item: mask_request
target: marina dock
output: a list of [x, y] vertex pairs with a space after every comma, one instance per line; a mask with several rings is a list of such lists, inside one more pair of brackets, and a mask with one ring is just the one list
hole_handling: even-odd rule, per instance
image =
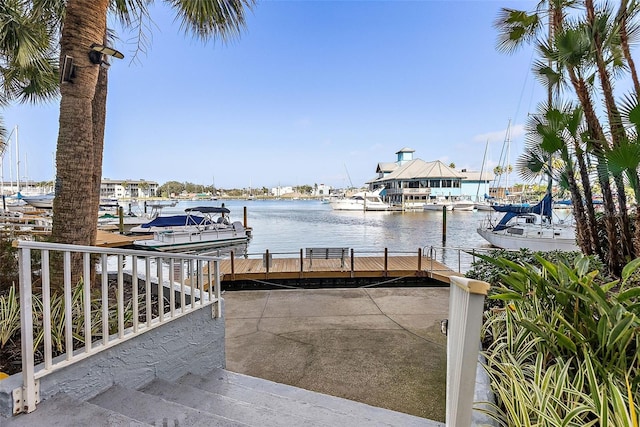
[[[333, 254], [334, 258], [309, 258], [308, 250], [301, 249], [298, 253], [275, 254], [267, 251], [260, 257], [238, 257], [234, 253], [230, 258], [222, 260], [220, 264], [221, 281], [228, 286], [290, 282], [294, 281], [321, 282], [348, 283], [363, 282], [392, 283], [398, 281], [433, 281], [435, 285], [449, 284], [449, 278], [454, 275], [462, 275], [444, 264], [424, 255], [420, 249], [415, 253], [390, 254], [387, 250], [381, 251], [382, 255], [374, 255], [367, 253], [358, 254], [349, 249], [343, 254]], [[129, 236], [98, 230], [96, 245], [104, 247], [121, 247], [131, 245], [134, 240], [152, 236]]]
[[223, 260], [220, 264], [221, 281], [227, 285], [255, 283], [296, 282], [301, 280], [326, 284], [332, 282], [337, 285], [364, 282], [379, 284], [391, 283], [399, 281], [410, 281], [423, 283], [431, 281], [438, 285], [449, 284], [451, 276], [462, 275], [441, 263], [423, 255], [420, 249], [413, 255], [405, 254], [391, 255], [385, 250], [383, 256], [362, 255], [356, 256], [352, 250], [346, 258], [318, 259], [311, 259], [306, 256], [305, 252], [301, 249], [298, 257], [275, 257], [267, 252], [260, 258], [232, 258]]

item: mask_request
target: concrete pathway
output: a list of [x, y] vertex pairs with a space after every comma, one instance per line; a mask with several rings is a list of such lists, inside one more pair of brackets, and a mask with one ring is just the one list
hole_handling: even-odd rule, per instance
[[226, 312], [226, 358], [228, 370], [353, 400], [438, 421], [445, 421], [446, 337], [440, 333], [440, 321], [448, 316], [449, 288], [360, 288], [356, 289], [337, 289], [242, 291], [225, 292]]

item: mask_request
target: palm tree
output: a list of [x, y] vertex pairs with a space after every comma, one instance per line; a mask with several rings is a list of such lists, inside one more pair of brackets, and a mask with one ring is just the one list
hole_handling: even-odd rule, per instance
[[[148, 17], [147, 5], [151, 2], [112, 0], [67, 0], [60, 41], [60, 58], [73, 57], [76, 73], [72, 84], [61, 85], [60, 120], [56, 157], [57, 169], [56, 193], [53, 209], [53, 239], [58, 242], [87, 245], [95, 242], [96, 216], [98, 211], [107, 91], [107, 70], [91, 62], [88, 53], [93, 44], [104, 44], [107, 37], [107, 15], [110, 10], [126, 25], [131, 23], [131, 17]], [[202, 40], [218, 39], [225, 41], [238, 34], [245, 23], [245, 10], [253, 7], [255, 0], [205, 0], [199, 1], [185, 0], [177, 1], [165, 1], [175, 12], [185, 32], [194, 34]], [[75, 263], [74, 271], [80, 271]]]
[[[625, 257], [634, 257], [637, 251], [633, 243], [624, 188], [623, 171], [629, 182], [638, 182], [637, 171], [627, 162], [620, 167], [610, 164], [613, 150], [630, 152], [630, 138], [622, 124], [622, 118], [614, 96], [612, 78], [620, 73], [621, 65], [626, 65], [631, 73], [636, 93], [638, 88], [635, 66], [627, 48], [636, 31], [637, 25], [632, 20], [636, 17], [638, 6], [635, 1], [623, 1], [617, 15], [613, 16], [606, 3], [601, 8], [592, 0], [581, 2], [555, 0], [541, 3], [534, 13], [504, 9], [495, 25], [500, 29], [499, 49], [510, 51], [527, 42], [536, 41], [541, 32], [544, 13], [549, 13], [549, 34], [537, 40], [537, 47], [544, 61], [537, 62], [535, 69], [549, 87], [549, 106], [553, 105], [552, 88], [555, 88], [556, 97], [560, 97], [560, 88], [572, 88], [580, 104], [586, 129], [580, 136], [565, 132], [566, 142], [571, 151], [559, 151], [571, 156], [575, 163], [584, 196], [574, 200], [574, 207], [583, 200], [592, 242], [599, 242], [597, 230], [593, 228], [596, 221], [595, 211], [591, 203], [591, 183], [589, 177], [591, 160], [595, 158], [598, 183], [603, 195], [605, 213], [604, 222], [607, 238], [607, 260], [610, 270], [615, 273], [620, 271]], [[602, 93], [608, 121], [603, 126], [597, 114], [593, 98], [595, 93]], [[617, 204], [614, 200], [611, 179], [616, 184]], [[569, 8], [574, 8], [571, 21], [566, 18]], [[578, 218], [580, 212], [574, 212]]]
[[[31, 7], [24, 2], [12, 1], [0, 2], [0, 61], [0, 107], [4, 107], [14, 100], [21, 102], [36, 102], [53, 100], [58, 94], [58, 74], [56, 53], [51, 21], [51, 13], [43, 14], [36, 3]], [[0, 148], [5, 144], [6, 133], [0, 116]]]

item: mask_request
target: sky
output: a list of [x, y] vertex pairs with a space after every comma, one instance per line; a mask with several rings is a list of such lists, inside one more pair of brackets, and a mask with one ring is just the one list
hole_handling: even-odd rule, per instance
[[[497, 30], [492, 26], [502, 7], [532, 10], [536, 2], [511, 0], [495, 1], [305, 1], [266, 1], [259, 2], [247, 17], [247, 24], [240, 37], [228, 42], [202, 42], [184, 34], [170, 9], [159, 4], [152, 10], [153, 25], [147, 28], [149, 39], [145, 52], [136, 51], [135, 33], [120, 31], [114, 45], [126, 58], [111, 60], [102, 178], [117, 179], [144, 179], [162, 184], [172, 180], [228, 188], [267, 187], [323, 184], [335, 187], [360, 186], [374, 177], [378, 162], [395, 162], [397, 151], [405, 147], [415, 149], [414, 157], [427, 161], [441, 160], [458, 168], [480, 171], [488, 142], [485, 169], [496, 166], [509, 128], [513, 160], [522, 149], [523, 129], [528, 116], [545, 97], [544, 90], [531, 74], [532, 48], [508, 55], [497, 51]], [[17, 127], [21, 179], [53, 180], [60, 100], [44, 105], [13, 105], [1, 112], [8, 132], [14, 131], [3, 161], [3, 180], [16, 179], [15, 133]]]

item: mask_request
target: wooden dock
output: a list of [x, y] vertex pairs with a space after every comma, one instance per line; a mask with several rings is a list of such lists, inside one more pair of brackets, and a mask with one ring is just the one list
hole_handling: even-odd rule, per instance
[[302, 280], [316, 279], [340, 280], [367, 279], [385, 281], [385, 280], [426, 278], [449, 284], [451, 276], [462, 275], [443, 264], [428, 257], [412, 255], [387, 255], [383, 256], [352, 256], [347, 258], [344, 263], [339, 259], [316, 259], [312, 261], [304, 257], [286, 258], [272, 258], [268, 267], [265, 258], [259, 259], [234, 258], [222, 260], [220, 264], [221, 282], [228, 283], [247, 281]]
[[101, 230], [97, 230], [96, 246], [100, 247], [109, 248], [116, 248], [129, 246], [133, 244], [133, 241], [138, 240], [149, 239], [153, 238], [153, 235], [128, 235], [120, 234], [116, 232], [112, 232]]
[[[332, 280], [338, 282], [346, 282], [360, 280], [366, 280], [383, 282], [387, 281], [392, 282], [401, 279], [428, 279], [449, 285], [451, 276], [462, 275], [443, 264], [422, 254], [421, 249], [415, 254], [390, 254], [385, 250], [383, 256], [355, 255], [352, 250], [344, 259], [308, 259], [301, 249], [298, 256], [276, 257], [267, 251], [261, 258], [241, 258], [233, 256], [220, 262], [221, 281], [225, 284], [230, 284], [245, 282], [294, 281], [304, 280], [309, 281]], [[153, 237], [151, 236], [129, 236], [98, 230], [96, 245], [103, 247], [121, 247], [131, 245], [134, 240]]]

